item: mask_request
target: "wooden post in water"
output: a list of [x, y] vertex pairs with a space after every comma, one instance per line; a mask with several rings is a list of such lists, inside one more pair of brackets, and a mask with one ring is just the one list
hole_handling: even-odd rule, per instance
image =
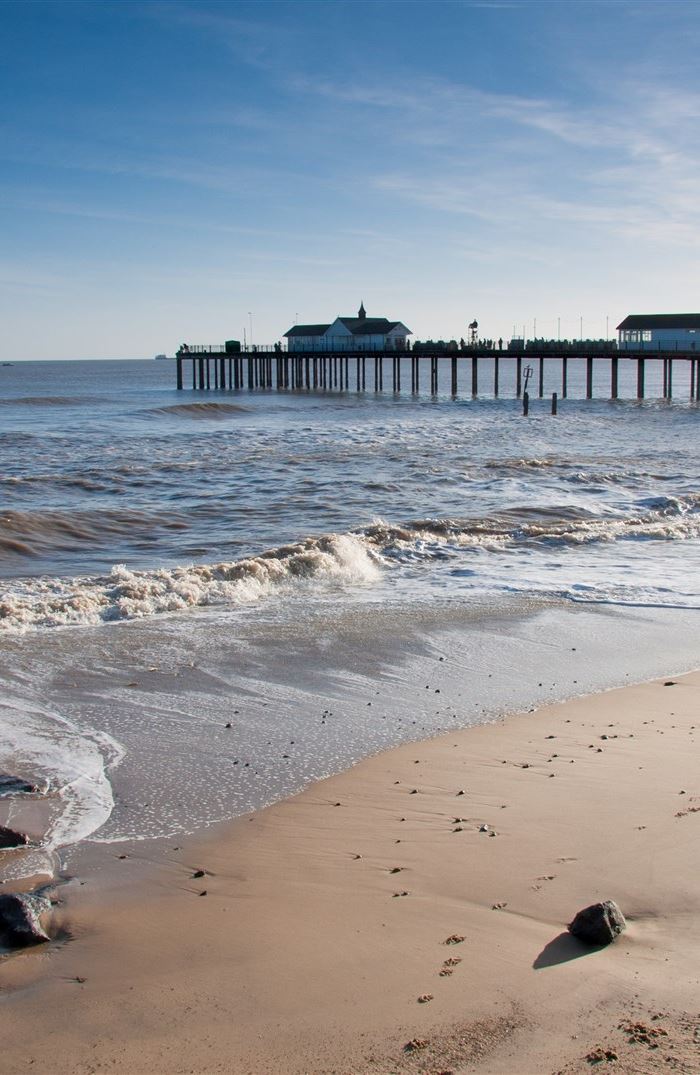
[[671, 401], [673, 394], [673, 358], [669, 356], [668, 360], [667, 381], [667, 398]]
[[665, 399], [667, 398], [667, 388], [668, 366], [668, 360], [665, 356], [662, 360], [662, 398]]
[[562, 398], [567, 398], [568, 390], [568, 357], [563, 355], [562, 360]]
[[586, 358], [586, 398], [590, 400], [593, 396], [593, 359], [591, 355]]
[[454, 398], [457, 394], [457, 358], [454, 354], [451, 359], [451, 393]]
[[529, 394], [527, 390], [522, 394], [523, 416], [528, 416], [529, 412]]
[[191, 361], [192, 385], [192, 389], [195, 390], [197, 386], [197, 372], [195, 360], [193, 357]]
[[203, 356], [199, 356], [198, 361], [199, 385], [199, 389], [203, 390], [205, 387], [204, 359]]
[[618, 399], [618, 368], [619, 358], [615, 355], [611, 360], [611, 399]]
[[378, 358], [379, 357], [375, 356], [374, 361], [374, 389], [375, 393], [378, 392], [379, 386], [379, 377]]
[[645, 360], [642, 356], [637, 359], [637, 399], [644, 399], [645, 389]]
[[179, 353], [176, 357], [177, 370], [176, 374], [177, 380], [176, 384], [177, 390], [183, 390], [183, 376], [182, 359]]
[[494, 397], [498, 399], [499, 393], [499, 356], [495, 354], [494, 361]]
[[517, 398], [520, 398], [522, 394], [522, 357], [518, 354], [516, 361], [516, 394]]
[[472, 355], [471, 370], [471, 393], [473, 398], [478, 397], [478, 359], [476, 354]]
[[539, 398], [543, 398], [544, 392], [544, 360], [543, 356], [539, 356], [538, 383], [538, 390]]
[[396, 358], [397, 364], [397, 386], [399, 393], [401, 390], [401, 365], [402, 357], [400, 353]]
[[556, 416], [558, 412], [558, 401], [557, 392], [552, 393], [551, 410], [551, 415]]

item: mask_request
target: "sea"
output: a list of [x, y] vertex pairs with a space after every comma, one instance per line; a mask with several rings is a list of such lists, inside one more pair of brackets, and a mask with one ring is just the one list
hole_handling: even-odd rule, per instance
[[[176, 390], [174, 361], [19, 362], [0, 367], [0, 823], [29, 834], [28, 847], [0, 853], [0, 881], [16, 885], [76, 868], [90, 849], [117, 857], [123, 848], [176, 839], [261, 808], [378, 751], [514, 712], [523, 713], [555, 700], [689, 670], [699, 664], [700, 554], [699, 410], [689, 399], [688, 371], [676, 362], [673, 401], [661, 401], [661, 363], [647, 363], [647, 401], [635, 400], [636, 365], [620, 359], [620, 399], [606, 400], [607, 362], [595, 369], [596, 400], [585, 400], [583, 363], [569, 360], [569, 393], [552, 416], [548, 396], [560, 389], [558, 364], [546, 364], [545, 399], [533, 398], [527, 419], [501, 366], [501, 396], [467, 394], [471, 373], [460, 359], [458, 396], [451, 396], [446, 367], [435, 395], [368, 391]], [[493, 383], [486, 362], [480, 384]]]

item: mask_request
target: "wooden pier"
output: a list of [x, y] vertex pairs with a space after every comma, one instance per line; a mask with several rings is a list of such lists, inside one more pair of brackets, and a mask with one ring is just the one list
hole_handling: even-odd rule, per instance
[[[177, 389], [214, 390], [347, 391], [380, 393], [387, 390], [397, 393], [410, 384], [410, 393], [417, 396], [424, 388], [434, 397], [447, 367], [450, 396], [488, 394], [496, 398], [511, 385], [517, 399], [527, 390], [531, 398], [545, 396], [545, 365], [550, 389], [552, 366], [558, 364], [557, 398], [568, 398], [570, 361], [585, 361], [585, 398], [619, 399], [620, 363], [636, 363], [635, 379], [636, 399], [646, 399], [647, 362], [662, 362], [661, 394], [652, 398], [673, 399], [674, 370], [681, 362], [688, 372], [689, 400], [700, 401], [700, 356], [694, 352], [606, 351], [569, 350], [540, 352], [496, 349], [469, 349], [454, 351], [432, 351], [289, 352], [276, 347], [230, 352], [224, 348], [194, 345], [181, 348], [176, 355]], [[604, 369], [606, 390], [594, 392], [594, 375], [599, 386]], [[488, 386], [482, 376], [486, 361], [490, 363]]]

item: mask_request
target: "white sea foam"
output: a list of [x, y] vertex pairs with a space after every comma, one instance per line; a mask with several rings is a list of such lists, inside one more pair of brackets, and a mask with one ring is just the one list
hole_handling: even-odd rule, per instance
[[185, 566], [148, 572], [131, 571], [123, 566], [116, 566], [107, 578], [43, 579], [14, 583], [0, 599], [0, 627], [17, 630], [40, 626], [94, 625], [102, 622], [140, 618], [161, 613], [182, 611], [193, 607], [217, 604], [240, 605], [253, 603], [273, 594], [320, 582], [353, 584], [371, 582], [379, 571], [379, 553], [359, 535], [346, 534], [328, 536], [278, 548], [258, 556], [238, 561]]
[[[112, 789], [107, 773], [121, 762], [124, 755], [121, 745], [106, 733], [79, 727], [61, 715], [18, 700], [5, 699], [0, 706], [0, 758], [11, 759], [12, 766], [44, 788], [45, 795], [56, 800], [56, 808], [52, 813], [40, 847], [31, 852], [33, 868], [45, 867], [59, 849], [83, 840], [98, 829], [109, 817], [114, 805]], [[21, 868], [21, 873], [28, 873], [26, 857]]]
[[17, 632], [39, 627], [94, 625], [214, 605], [241, 606], [280, 594], [299, 592], [315, 586], [372, 584], [387, 565], [443, 558], [446, 554], [469, 549], [498, 553], [522, 549], [571, 548], [620, 542], [681, 541], [700, 537], [700, 495], [657, 497], [640, 503], [634, 515], [594, 514], [587, 508], [569, 506], [511, 509], [489, 518], [419, 520], [399, 526], [380, 520], [361, 531], [311, 538], [238, 561], [180, 566], [149, 571], [133, 571], [122, 565], [114, 567], [107, 577], [47, 578], [12, 581], [0, 598], [0, 629]]

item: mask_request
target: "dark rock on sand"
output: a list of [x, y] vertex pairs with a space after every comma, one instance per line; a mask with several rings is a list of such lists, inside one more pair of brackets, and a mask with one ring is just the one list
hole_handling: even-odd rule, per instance
[[6, 827], [0, 826], [0, 849], [7, 849], [27, 846], [30, 842], [29, 838], [24, 834]]
[[586, 943], [597, 945], [606, 945], [612, 942], [626, 927], [626, 921], [621, 911], [615, 902], [610, 899], [602, 902], [594, 904], [579, 911], [568, 927], [570, 933]]
[[50, 909], [50, 901], [44, 897], [34, 894], [9, 894], [0, 896], [0, 934], [5, 945], [18, 948], [45, 942], [50, 939], [41, 924], [40, 916]]

